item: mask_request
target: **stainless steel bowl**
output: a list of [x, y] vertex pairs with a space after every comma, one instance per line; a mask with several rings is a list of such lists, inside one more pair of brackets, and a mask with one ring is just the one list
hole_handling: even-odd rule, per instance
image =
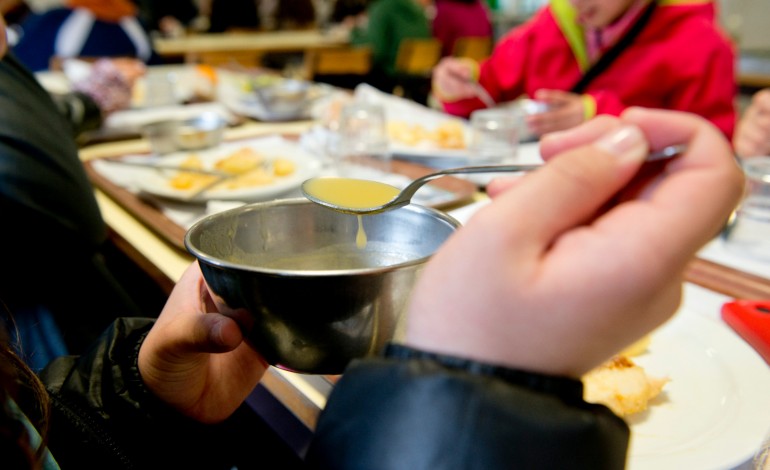
[[310, 82], [300, 80], [284, 79], [276, 83], [265, 86], [254, 88], [254, 98], [267, 112], [271, 118], [277, 120], [298, 118], [306, 111], [307, 107], [311, 101], [309, 94], [311, 87]]
[[305, 373], [328, 374], [341, 373], [350, 360], [378, 353], [389, 340], [397, 338], [414, 283], [427, 260], [460, 225], [457, 221], [442, 212], [416, 205], [361, 218], [368, 241], [363, 249], [357, 246], [358, 220], [356, 216], [336, 212], [300, 198], [252, 204], [208, 216], [191, 227], [185, 238], [186, 247], [200, 262], [204, 277], [220, 311], [237, 320], [249, 341], [270, 363], [284, 369]]
[[223, 117], [216, 113], [210, 112], [192, 118], [183, 120], [170, 120], [160, 121], [148, 124], [142, 128], [143, 135], [147, 138], [154, 153], [165, 154], [181, 150], [198, 150], [216, 146], [221, 143], [227, 123]]

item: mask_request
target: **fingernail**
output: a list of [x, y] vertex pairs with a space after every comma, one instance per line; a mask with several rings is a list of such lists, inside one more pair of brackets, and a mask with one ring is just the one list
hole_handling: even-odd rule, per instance
[[604, 136], [595, 142], [596, 146], [614, 155], [619, 159], [626, 161], [643, 161], [647, 154], [648, 148], [644, 135], [638, 127], [630, 125], [626, 125]]

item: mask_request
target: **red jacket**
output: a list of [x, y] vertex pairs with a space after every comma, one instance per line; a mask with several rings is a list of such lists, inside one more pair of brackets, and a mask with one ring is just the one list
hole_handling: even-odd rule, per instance
[[[716, 8], [712, 0], [658, 0], [659, 4], [645, 27], [628, 48], [601, 74], [590, 83], [584, 92], [596, 103], [595, 113], [618, 115], [628, 106], [641, 106], [693, 112], [711, 120], [728, 138], [732, 137], [736, 116], [734, 101], [737, 91], [734, 68], [736, 59], [732, 44], [715, 23]], [[528, 22], [513, 30], [499, 41], [491, 57], [481, 64], [479, 81], [498, 102], [511, 101], [523, 95], [531, 96], [540, 88], [568, 90], [576, 83], [589, 67], [582, 28], [574, 22], [574, 10], [567, 0], [551, 0], [550, 4], [539, 11]], [[444, 104], [447, 113], [467, 117], [473, 110], [483, 107], [477, 97]]]
[[435, 16], [432, 22], [433, 36], [440, 40], [442, 44], [442, 55], [447, 56], [452, 54], [455, 42], [460, 37], [493, 37], [493, 28], [490, 14], [485, 0], [477, 0], [471, 3], [454, 0], [436, 0], [435, 5]]

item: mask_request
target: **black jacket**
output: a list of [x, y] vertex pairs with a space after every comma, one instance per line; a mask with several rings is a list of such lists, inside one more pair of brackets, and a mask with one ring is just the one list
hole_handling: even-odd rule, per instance
[[[0, 252], [6, 268], [0, 271], [0, 300], [17, 318], [40, 309], [50, 312], [61, 330], [70, 352], [78, 355], [118, 316], [135, 316], [140, 314], [140, 309], [108, 269], [103, 258], [108, 233], [90, 182], [80, 158], [74, 136], [76, 129], [71, 120], [73, 111], [78, 108], [80, 117], [86, 116], [86, 100], [75, 106], [74, 95], [59, 108], [48, 92], [41, 87], [31, 72], [9, 53], [0, 60], [0, 210], [6, 223], [0, 234]], [[21, 331], [22, 336], [32, 337], [32, 333]], [[75, 294], [84, 290], [86, 295]]]
[[140, 318], [120, 318], [104, 333], [86, 355], [56, 358], [40, 375], [51, 396], [53, 412], [49, 432], [49, 448], [63, 470], [72, 469], [196, 469], [217, 470], [275, 468], [301, 468], [301, 461], [245, 403], [230, 419], [216, 425], [204, 425], [182, 415], [161, 403], [145, 388], [138, 373], [137, 360], [139, 347], [152, 325], [153, 320]]
[[[385, 358], [357, 361], [348, 368], [334, 390], [320, 418], [305, 464], [311, 468], [350, 469], [495, 469], [499, 468], [620, 469], [625, 465], [629, 431], [624, 421], [602, 406], [584, 403], [580, 381], [522, 372], [390, 346]], [[87, 355], [57, 359], [41, 374], [52, 396], [54, 407], [49, 447], [63, 468], [199, 468], [203, 469], [292, 468], [302, 465], [292, 452], [245, 405], [228, 421], [215, 426], [199, 424], [168, 409], [145, 390], [136, 367], [138, 348], [153, 322], [145, 319], [119, 319]]]

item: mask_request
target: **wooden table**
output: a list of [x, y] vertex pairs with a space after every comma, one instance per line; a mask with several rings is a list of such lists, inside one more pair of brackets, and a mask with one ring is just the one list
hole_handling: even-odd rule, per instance
[[196, 34], [174, 38], [156, 38], [153, 43], [158, 55], [168, 58], [181, 58], [188, 63], [205, 63], [213, 65], [234, 62], [247, 66], [256, 66], [263, 55], [273, 52], [296, 52], [305, 53], [318, 50], [338, 48], [348, 45], [348, 37], [343, 34], [313, 30], [261, 32], [215, 33]]

